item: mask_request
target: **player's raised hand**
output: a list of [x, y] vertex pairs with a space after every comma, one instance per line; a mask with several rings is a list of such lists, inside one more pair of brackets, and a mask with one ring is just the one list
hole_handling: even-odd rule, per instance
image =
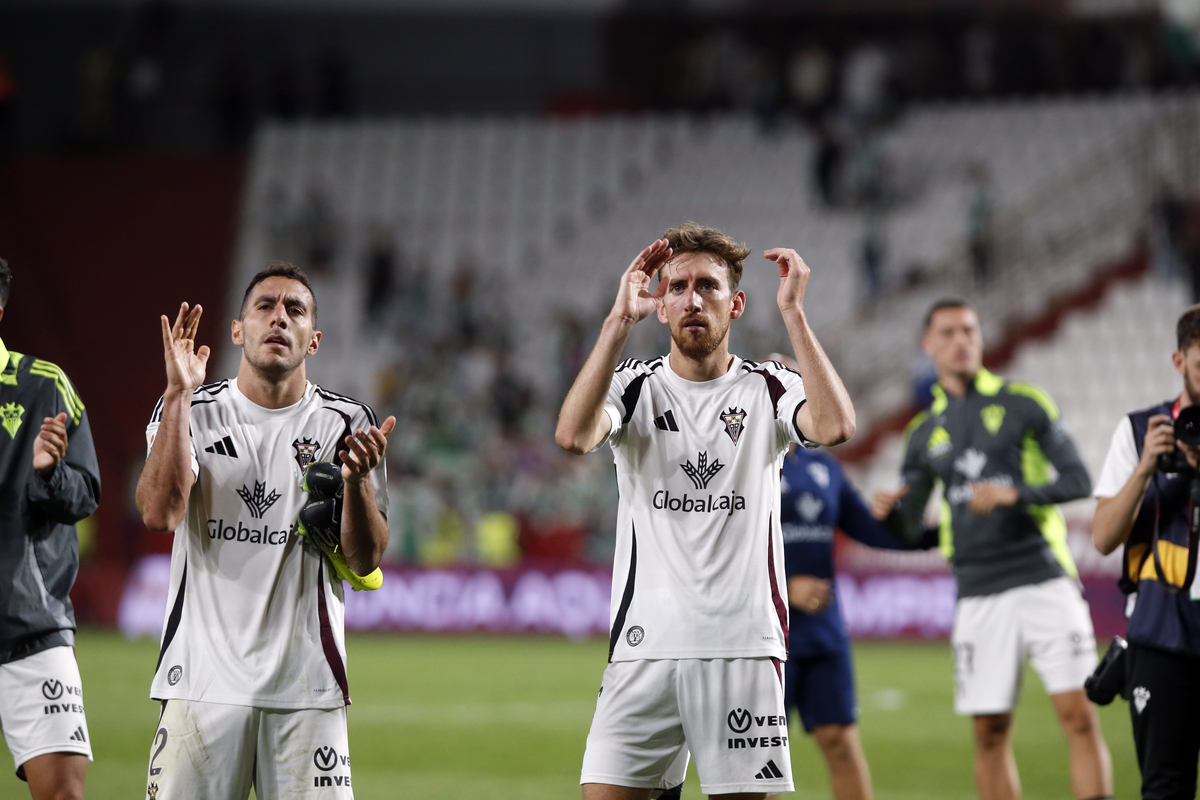
[[387, 437], [395, 427], [396, 421], [395, 416], [389, 416], [380, 427], [370, 426], [368, 430], [357, 430], [345, 439], [346, 450], [342, 450], [338, 453], [342, 461], [342, 476], [345, 481], [355, 483], [367, 476], [383, 459], [386, 451]]
[[773, 248], [765, 251], [764, 257], [777, 263], [779, 270], [780, 284], [777, 294], [777, 302], [781, 310], [796, 310], [802, 307], [805, 291], [811, 271], [795, 250], [786, 248]]
[[66, 426], [68, 415], [64, 412], [52, 418], [44, 418], [40, 431], [33, 444], [33, 467], [41, 477], [48, 478], [56, 467], [65, 457], [68, 445], [68, 438]]
[[195, 349], [195, 340], [202, 309], [199, 304], [192, 308], [186, 302], [181, 305], [175, 324], [171, 326], [166, 315], [161, 316], [161, 320], [168, 388], [189, 394], [203, 383], [210, 352], [208, 345]]
[[876, 492], [873, 497], [870, 510], [873, 518], [882, 521], [889, 516], [899, 500], [908, 493], [908, 485], [903, 485], [896, 490]]
[[631, 324], [638, 322], [655, 312], [666, 292], [666, 280], [661, 281], [655, 292], [651, 293], [649, 289], [651, 278], [671, 257], [672, 251], [666, 239], [659, 239], [646, 248], [634, 259], [622, 277], [616, 300], [612, 310], [612, 316], [619, 317]]

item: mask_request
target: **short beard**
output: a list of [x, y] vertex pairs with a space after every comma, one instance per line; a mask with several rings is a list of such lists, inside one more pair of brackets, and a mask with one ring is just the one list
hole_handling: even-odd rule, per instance
[[710, 326], [699, 336], [692, 336], [681, 328], [678, 332], [672, 329], [672, 338], [676, 346], [684, 356], [695, 361], [701, 361], [715, 351], [725, 339], [729, 329], [728, 322], [724, 327], [718, 330]]
[[303, 354], [297, 359], [284, 362], [270, 361], [260, 364], [257, 359], [244, 349], [247, 361], [263, 378], [275, 382], [280, 380], [296, 370], [304, 361]]

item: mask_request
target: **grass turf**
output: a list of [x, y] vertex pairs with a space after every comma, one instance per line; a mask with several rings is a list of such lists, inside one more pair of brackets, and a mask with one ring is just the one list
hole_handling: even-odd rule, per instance
[[[606, 642], [534, 637], [351, 636], [348, 644], [353, 705], [348, 713], [354, 785], [358, 798], [537, 800], [579, 797], [578, 776], [583, 749], [606, 656]], [[953, 799], [974, 797], [970, 723], [952, 714], [951, 663], [947, 644], [861, 643], [855, 647], [863, 742], [879, 800]], [[145, 798], [145, 771], [159, 706], [146, 697], [158, 647], [150, 641], [129, 642], [112, 632], [83, 631], [76, 644], [96, 762], [88, 769], [87, 796], [92, 800]], [[1035, 676], [1027, 674], [1025, 695], [1017, 713], [1015, 749], [1026, 800], [1071, 798], [1066, 746], [1049, 701]], [[1119, 700], [1100, 713], [1113, 758], [1117, 797], [1138, 797], [1139, 780], [1125, 703]], [[810, 740], [795, 722], [792, 754], [798, 797], [829, 798], [824, 765]], [[29, 798], [27, 787], [6, 768], [0, 775], [0, 800]], [[701, 797], [693, 768], [683, 797]]]

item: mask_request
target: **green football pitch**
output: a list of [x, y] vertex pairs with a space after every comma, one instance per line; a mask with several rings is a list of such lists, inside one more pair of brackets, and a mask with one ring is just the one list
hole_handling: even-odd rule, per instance
[[[348, 643], [353, 704], [348, 713], [354, 784], [357, 798], [535, 800], [579, 797], [578, 776], [584, 744], [606, 658], [606, 641], [533, 637], [351, 635]], [[862, 736], [879, 800], [974, 798], [969, 722], [952, 714], [949, 650], [946, 644], [861, 643], [856, 648]], [[159, 706], [146, 696], [158, 649], [151, 641], [130, 642], [111, 632], [83, 631], [76, 644], [95, 759], [88, 772], [87, 796], [93, 800], [138, 800], [145, 797], [145, 771]], [[1017, 718], [1015, 749], [1026, 799], [1071, 798], [1066, 745], [1038, 679], [1030, 672]], [[1139, 784], [1126, 704], [1119, 700], [1102, 711], [1102, 725], [1113, 754], [1117, 797], [1137, 797]], [[792, 756], [798, 797], [829, 798], [823, 763], [796, 723]], [[6, 768], [0, 776], [0, 800], [29, 798], [27, 790]], [[693, 769], [683, 797], [701, 798]]]

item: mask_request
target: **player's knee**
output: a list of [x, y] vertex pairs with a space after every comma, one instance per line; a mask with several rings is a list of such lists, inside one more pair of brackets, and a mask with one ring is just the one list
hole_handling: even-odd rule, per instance
[[1061, 710], [1058, 716], [1064, 732], [1071, 737], [1091, 737], [1095, 735], [1098, 724], [1094, 708], [1087, 702], [1082, 702]]
[[853, 760], [853, 746], [851, 730], [850, 726], [838, 725], [824, 725], [814, 728], [813, 734], [821, 751], [830, 762], [843, 762]]
[[974, 729], [977, 748], [983, 750], [990, 750], [1006, 747], [1008, 742], [1012, 721], [1011, 714], [997, 714], [995, 715], [983, 715], [975, 717]]
[[82, 783], [69, 782], [71, 783], [61, 783], [49, 788], [47, 791], [36, 793], [31, 792], [33, 795], [33, 800], [84, 800], [84, 793]]

